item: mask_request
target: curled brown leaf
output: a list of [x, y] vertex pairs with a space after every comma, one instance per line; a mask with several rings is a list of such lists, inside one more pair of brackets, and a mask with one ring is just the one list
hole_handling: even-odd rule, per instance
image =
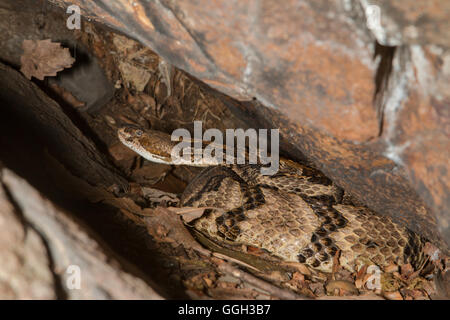
[[56, 76], [58, 72], [66, 68], [70, 68], [75, 61], [71, 56], [68, 48], [61, 47], [60, 43], [54, 43], [49, 39], [44, 40], [23, 40], [22, 47], [24, 52], [21, 58], [21, 72], [30, 80], [32, 76], [42, 81], [47, 76]]

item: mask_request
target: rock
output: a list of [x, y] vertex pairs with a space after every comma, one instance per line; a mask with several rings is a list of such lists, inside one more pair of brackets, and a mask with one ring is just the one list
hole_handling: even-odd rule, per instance
[[[0, 177], [0, 223], [9, 227], [4, 228], [0, 240], [1, 255], [0, 276], [0, 297], [4, 299], [160, 299], [163, 298], [146, 283], [147, 277], [134, 275], [135, 270], [125, 262], [120, 260], [103, 244], [97, 242], [98, 235], [93, 236], [87, 227], [56, 206], [49, 200], [45, 198], [24, 180], [8, 169], [1, 167]], [[17, 207], [15, 211], [10, 198]], [[79, 281], [74, 280], [78, 274]]]

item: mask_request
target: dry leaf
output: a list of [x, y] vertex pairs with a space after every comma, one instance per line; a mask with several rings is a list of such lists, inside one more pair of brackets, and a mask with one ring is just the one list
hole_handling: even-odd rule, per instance
[[203, 291], [206, 287], [210, 287], [213, 286], [213, 285], [216, 280], [216, 278], [214, 274], [210, 272], [203, 272], [205, 273], [200, 273], [187, 278], [187, 279], [183, 281], [186, 286], [190, 289]]
[[405, 264], [401, 266], [401, 275], [405, 277], [409, 276], [411, 274], [415, 271], [414, 270], [411, 264], [407, 263], [409, 264]]
[[152, 96], [142, 93], [138, 95], [138, 98], [143, 102], [145, 106], [144, 111], [150, 109], [154, 110], [156, 107], [156, 103], [155, 99]]
[[128, 185], [128, 193], [131, 194], [136, 195], [140, 197], [144, 196], [143, 189], [140, 184], [132, 182], [131, 181]]
[[175, 246], [182, 245], [187, 249], [192, 249], [204, 255], [209, 256], [210, 252], [202, 247], [192, 236], [186, 228], [179, 217], [175, 214], [163, 208], [157, 208], [151, 212], [152, 214], [144, 218], [148, 232], [157, 238], [163, 235], [162, 241], [171, 243]]
[[294, 268], [299, 272], [304, 275], [309, 276], [313, 275], [312, 274], [311, 270], [305, 265], [297, 262], [283, 262], [279, 264], [282, 266]]
[[245, 246], [246, 250], [243, 252], [246, 252], [253, 255], [258, 256], [262, 256], [266, 254], [266, 252], [262, 249], [257, 247], [249, 246]]
[[171, 211], [181, 216], [182, 218], [185, 223], [189, 223], [196, 219], [201, 217], [203, 214], [205, 209], [209, 209], [205, 207], [196, 208], [198, 207], [182, 207], [180, 208], [167, 208]]
[[310, 290], [312, 291], [314, 295], [318, 297], [323, 296], [325, 295], [325, 291], [324, 284], [319, 282], [315, 282], [317, 283], [311, 283], [309, 286]]
[[120, 61], [118, 66], [123, 78], [125, 82], [131, 84], [135, 87], [138, 92], [142, 92], [144, 90], [146, 85], [150, 79], [151, 75], [148, 71], [143, 68], [141, 68], [124, 61]]
[[340, 265], [339, 260], [341, 252], [342, 251], [338, 250], [335, 255], [333, 259], [333, 262], [332, 273], [334, 277], [334, 274], [338, 272]]
[[348, 281], [353, 282], [355, 281], [355, 277], [353, 273], [349, 272], [349, 271], [342, 268], [340, 268], [336, 274], [335, 272], [334, 278], [335, 276], [334, 280], [344, 280]]
[[386, 299], [393, 300], [403, 300], [403, 298], [398, 290], [393, 292], [384, 292], [384, 296]]
[[[289, 277], [286, 272], [281, 272], [278, 270], [276, 270], [266, 274], [265, 279], [267, 279], [271, 280], [271, 282], [281, 283], [284, 282], [289, 281]], [[294, 280], [293, 278], [292, 280]]]
[[305, 281], [305, 279], [304, 275], [299, 272], [294, 272], [292, 278], [292, 280], [296, 281], [301, 282]]
[[201, 217], [204, 213], [204, 211], [208, 209], [211, 210], [223, 211], [224, 210], [220, 208], [208, 207], [183, 207], [179, 208], [169, 208], [170, 211], [174, 212], [182, 217], [182, 218], [185, 223], [189, 223], [196, 219]]
[[[408, 282], [418, 277], [420, 273], [420, 271], [414, 271], [414, 268], [408, 263], [409, 264], [405, 264], [400, 267], [400, 272], [401, 276], [400, 276], [403, 281], [407, 281]], [[396, 274], [394, 271], [394, 275]]]
[[230, 287], [225, 287], [219, 286], [215, 288], [209, 288], [208, 290], [208, 294], [216, 299], [221, 300], [229, 300], [233, 299], [240, 300], [249, 300], [252, 299], [253, 301], [258, 294], [252, 289], [245, 289]]
[[430, 281], [426, 281], [428, 282], [424, 282], [423, 287], [426, 292], [430, 297], [436, 294], [436, 289], [434, 283]]
[[23, 40], [22, 47], [24, 52], [21, 58], [21, 72], [30, 80], [32, 76], [42, 81], [47, 76], [56, 76], [58, 72], [71, 67], [75, 60], [71, 56], [68, 48], [62, 48], [60, 43], [52, 43], [50, 39], [44, 40]]
[[177, 205], [179, 201], [179, 199], [176, 194], [168, 192], [165, 192], [158, 189], [146, 187], [141, 187], [142, 193], [145, 199], [146, 199], [151, 202], [152, 205], [155, 206], [165, 204], [170, 206]]
[[348, 281], [342, 280], [330, 280], [326, 285], [326, 289], [328, 293], [333, 293], [336, 289], [345, 291], [352, 294], [357, 294], [359, 293], [357, 289], [354, 284]]
[[[404, 294], [405, 298], [405, 300], [410, 300], [410, 299], [414, 300], [428, 300], [428, 299], [424, 294], [422, 291], [414, 289], [403, 289], [402, 292]], [[407, 298], [411, 298], [409, 299]]]
[[207, 278], [205, 278], [204, 281], [207, 287], [212, 287], [212, 283], [213, 284], [211, 280]]
[[356, 288], [361, 289], [365, 285], [366, 279], [366, 273], [368, 266], [369, 265], [363, 265], [357, 273], [356, 276], [355, 284]]
[[435, 246], [429, 242], [427, 242], [424, 247], [423, 251], [426, 255], [430, 256], [430, 260], [433, 261], [437, 261], [441, 259], [441, 251]]
[[362, 289], [364, 285], [363, 280], [364, 279], [356, 279], [355, 282], [355, 287], [358, 289]]
[[166, 182], [167, 188], [161, 190], [170, 191], [174, 192], [172, 186], [168, 183], [172, 181], [165, 181], [167, 174], [170, 169], [170, 166], [151, 162], [146, 162], [143, 166], [135, 168], [132, 173], [132, 177], [135, 182], [145, 183], [152, 184], [154, 188], [157, 188], [156, 184], [163, 181]]
[[383, 298], [378, 295], [371, 293], [367, 293], [363, 295], [353, 296], [345, 296], [341, 297], [329, 296], [324, 296], [317, 299], [319, 300], [364, 300], [384, 300]]

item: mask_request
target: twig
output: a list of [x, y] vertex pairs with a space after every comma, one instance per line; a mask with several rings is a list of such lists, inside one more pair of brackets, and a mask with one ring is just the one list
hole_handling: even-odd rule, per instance
[[282, 299], [297, 300], [309, 300], [309, 298], [299, 295], [284, 289], [279, 288], [266, 282], [251, 275], [239, 269], [234, 267], [227, 263], [222, 263], [218, 265], [218, 270], [225, 273], [229, 274], [239, 279], [267, 292], [272, 296]]

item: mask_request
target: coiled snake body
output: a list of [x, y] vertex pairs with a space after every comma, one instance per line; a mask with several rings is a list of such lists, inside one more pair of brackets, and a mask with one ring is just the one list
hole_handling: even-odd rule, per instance
[[[392, 221], [389, 217], [380, 215], [365, 207], [343, 202], [343, 192], [319, 171], [288, 160], [280, 160], [280, 167], [277, 173], [271, 176], [260, 175], [260, 165], [232, 165], [207, 167], [191, 181], [181, 196], [180, 206], [193, 207], [210, 207], [219, 209], [207, 209], [201, 217], [192, 222], [194, 228], [217, 243], [242, 244], [260, 248], [283, 260], [303, 263], [312, 268], [325, 272], [331, 272], [334, 258], [339, 251], [339, 263], [345, 268], [351, 271], [355, 271], [355, 263], [358, 258], [367, 259], [381, 267], [393, 262], [401, 264], [410, 262], [417, 270], [424, 266], [425, 258], [422, 251], [426, 240], [420, 236]], [[148, 160], [171, 164], [170, 150], [177, 143], [170, 141], [170, 136], [159, 132], [151, 131], [144, 132], [134, 127], [123, 127], [118, 132], [121, 142]]]

